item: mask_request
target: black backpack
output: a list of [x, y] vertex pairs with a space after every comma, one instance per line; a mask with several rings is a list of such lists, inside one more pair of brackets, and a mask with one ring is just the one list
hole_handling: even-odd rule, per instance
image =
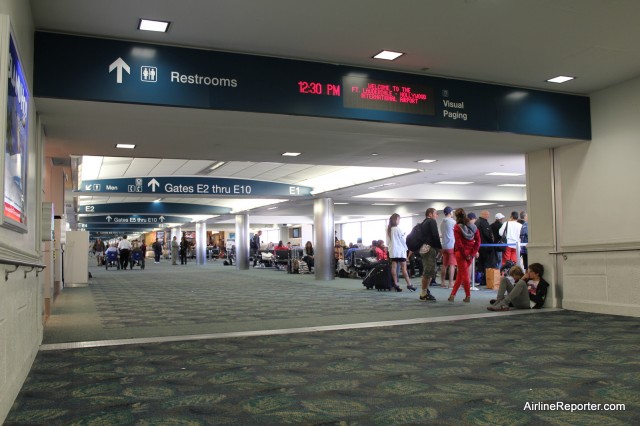
[[423, 228], [424, 220], [422, 223], [416, 224], [406, 238], [406, 242], [408, 249], [414, 253], [418, 253], [422, 245], [426, 243], [426, 238], [423, 233]]

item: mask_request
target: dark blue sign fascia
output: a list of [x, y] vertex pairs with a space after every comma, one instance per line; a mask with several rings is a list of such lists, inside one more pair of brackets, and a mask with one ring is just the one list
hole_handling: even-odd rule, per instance
[[79, 191], [85, 193], [114, 193], [136, 195], [145, 194], [162, 195], [209, 197], [255, 198], [266, 197], [298, 197], [311, 196], [311, 188], [302, 186], [265, 181], [197, 176], [186, 177], [176, 176], [166, 177], [141, 177], [88, 180], [81, 181], [79, 185]]
[[90, 224], [82, 223], [76, 223], [78, 230], [87, 230], [91, 231], [100, 230], [122, 230], [145, 231], [150, 231], [157, 228], [163, 228], [166, 227], [162, 224], [153, 225], [147, 224], [138, 224], [120, 223], [114, 224], [88, 223]]
[[91, 224], [101, 223], [104, 224], [137, 224], [159, 226], [165, 223], [185, 223], [191, 221], [191, 217], [163, 215], [104, 215], [84, 216], [78, 217], [78, 223]]
[[128, 103], [339, 118], [537, 135], [587, 140], [591, 139], [590, 106], [588, 97], [410, 74], [295, 60], [147, 44], [143, 43], [36, 32], [35, 47], [34, 95], [40, 97]]
[[97, 214], [158, 214], [189, 215], [221, 215], [231, 213], [231, 208], [198, 204], [184, 203], [144, 202], [131, 203], [116, 203], [94, 204], [78, 206], [78, 213]]

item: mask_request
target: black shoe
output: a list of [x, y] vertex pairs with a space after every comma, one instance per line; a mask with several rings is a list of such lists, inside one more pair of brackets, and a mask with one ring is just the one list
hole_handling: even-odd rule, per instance
[[402, 292], [402, 289], [397, 285], [396, 285], [392, 288], [394, 288], [396, 292]]
[[491, 304], [489, 305], [494, 305], [497, 301], [496, 299], [491, 299], [489, 303]]
[[420, 300], [432, 302], [436, 302], [436, 298], [431, 294], [429, 293], [424, 296], [421, 295], [419, 298], [420, 298]]
[[407, 289], [411, 291], [415, 291], [418, 289], [412, 285], [408, 285], [407, 288]]

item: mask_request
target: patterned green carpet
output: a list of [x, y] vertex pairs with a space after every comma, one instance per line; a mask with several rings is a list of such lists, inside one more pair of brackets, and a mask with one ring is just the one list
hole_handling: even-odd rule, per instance
[[[325, 425], [405, 425], [428, 424], [451, 425], [627, 425], [640, 423], [640, 375], [638, 319], [563, 311], [514, 316], [502, 316], [462, 321], [286, 335], [221, 339], [40, 352], [5, 425], [253, 425], [310, 424]], [[625, 403], [626, 411], [557, 411], [525, 410], [525, 405], [539, 403]]]
[[[135, 337], [164, 336], [303, 327], [452, 315], [486, 313], [486, 305], [495, 292], [489, 291], [474, 292], [471, 304], [462, 303], [462, 293], [457, 303], [447, 303], [448, 290], [431, 287], [439, 302], [434, 304], [419, 301], [417, 292], [380, 292], [365, 289], [358, 279], [338, 279], [330, 282], [316, 281], [313, 275], [300, 275], [265, 269], [237, 270], [233, 267], [225, 267], [219, 262], [203, 265], [172, 266], [168, 263], [154, 264], [148, 261], [146, 270], [137, 269], [124, 271], [93, 268], [89, 286], [82, 288], [67, 288], [61, 294], [54, 308], [53, 315], [45, 327], [44, 343], [118, 339]], [[413, 278], [414, 285], [419, 285], [419, 279]]]

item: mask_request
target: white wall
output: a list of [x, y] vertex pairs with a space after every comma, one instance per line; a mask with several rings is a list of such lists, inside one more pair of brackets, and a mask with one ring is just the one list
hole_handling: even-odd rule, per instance
[[[24, 276], [25, 268], [21, 267], [17, 272], [11, 274], [8, 280], [0, 286], [0, 424], [4, 420], [29, 371], [42, 339], [43, 301], [42, 273], [38, 277], [32, 272]], [[38, 180], [42, 165], [41, 149], [36, 138], [36, 122], [35, 107], [32, 102], [29, 114], [29, 124], [28, 173], [26, 186], [28, 190], [26, 203], [27, 207], [28, 228], [26, 233], [19, 233], [6, 229], [0, 229], [0, 258], [36, 262], [41, 262], [41, 248], [38, 240], [41, 214], [40, 208], [42, 182]], [[0, 5], [0, 14], [3, 19], [9, 16], [27, 79], [30, 93], [33, 94], [33, 26], [29, 2], [22, 0], [1, 0]], [[14, 270], [13, 266], [0, 264], [0, 276], [4, 276], [5, 270]], [[6, 94], [0, 97], [0, 104], [7, 105]], [[8, 41], [2, 37], [2, 44]]]
[[[555, 149], [554, 158], [558, 197], [556, 208], [558, 219], [558, 247], [560, 251], [604, 249], [603, 253], [566, 254], [566, 258], [557, 256], [558, 294], [563, 308], [592, 312], [640, 316], [640, 251], [606, 252], [612, 248], [640, 248], [640, 227], [636, 226], [636, 216], [640, 210], [640, 191], [637, 183], [640, 179], [640, 146], [638, 142], [640, 135], [640, 77], [591, 95], [592, 141]], [[527, 165], [529, 169], [545, 165], [541, 157]], [[536, 225], [532, 222], [530, 232], [534, 234]]]

